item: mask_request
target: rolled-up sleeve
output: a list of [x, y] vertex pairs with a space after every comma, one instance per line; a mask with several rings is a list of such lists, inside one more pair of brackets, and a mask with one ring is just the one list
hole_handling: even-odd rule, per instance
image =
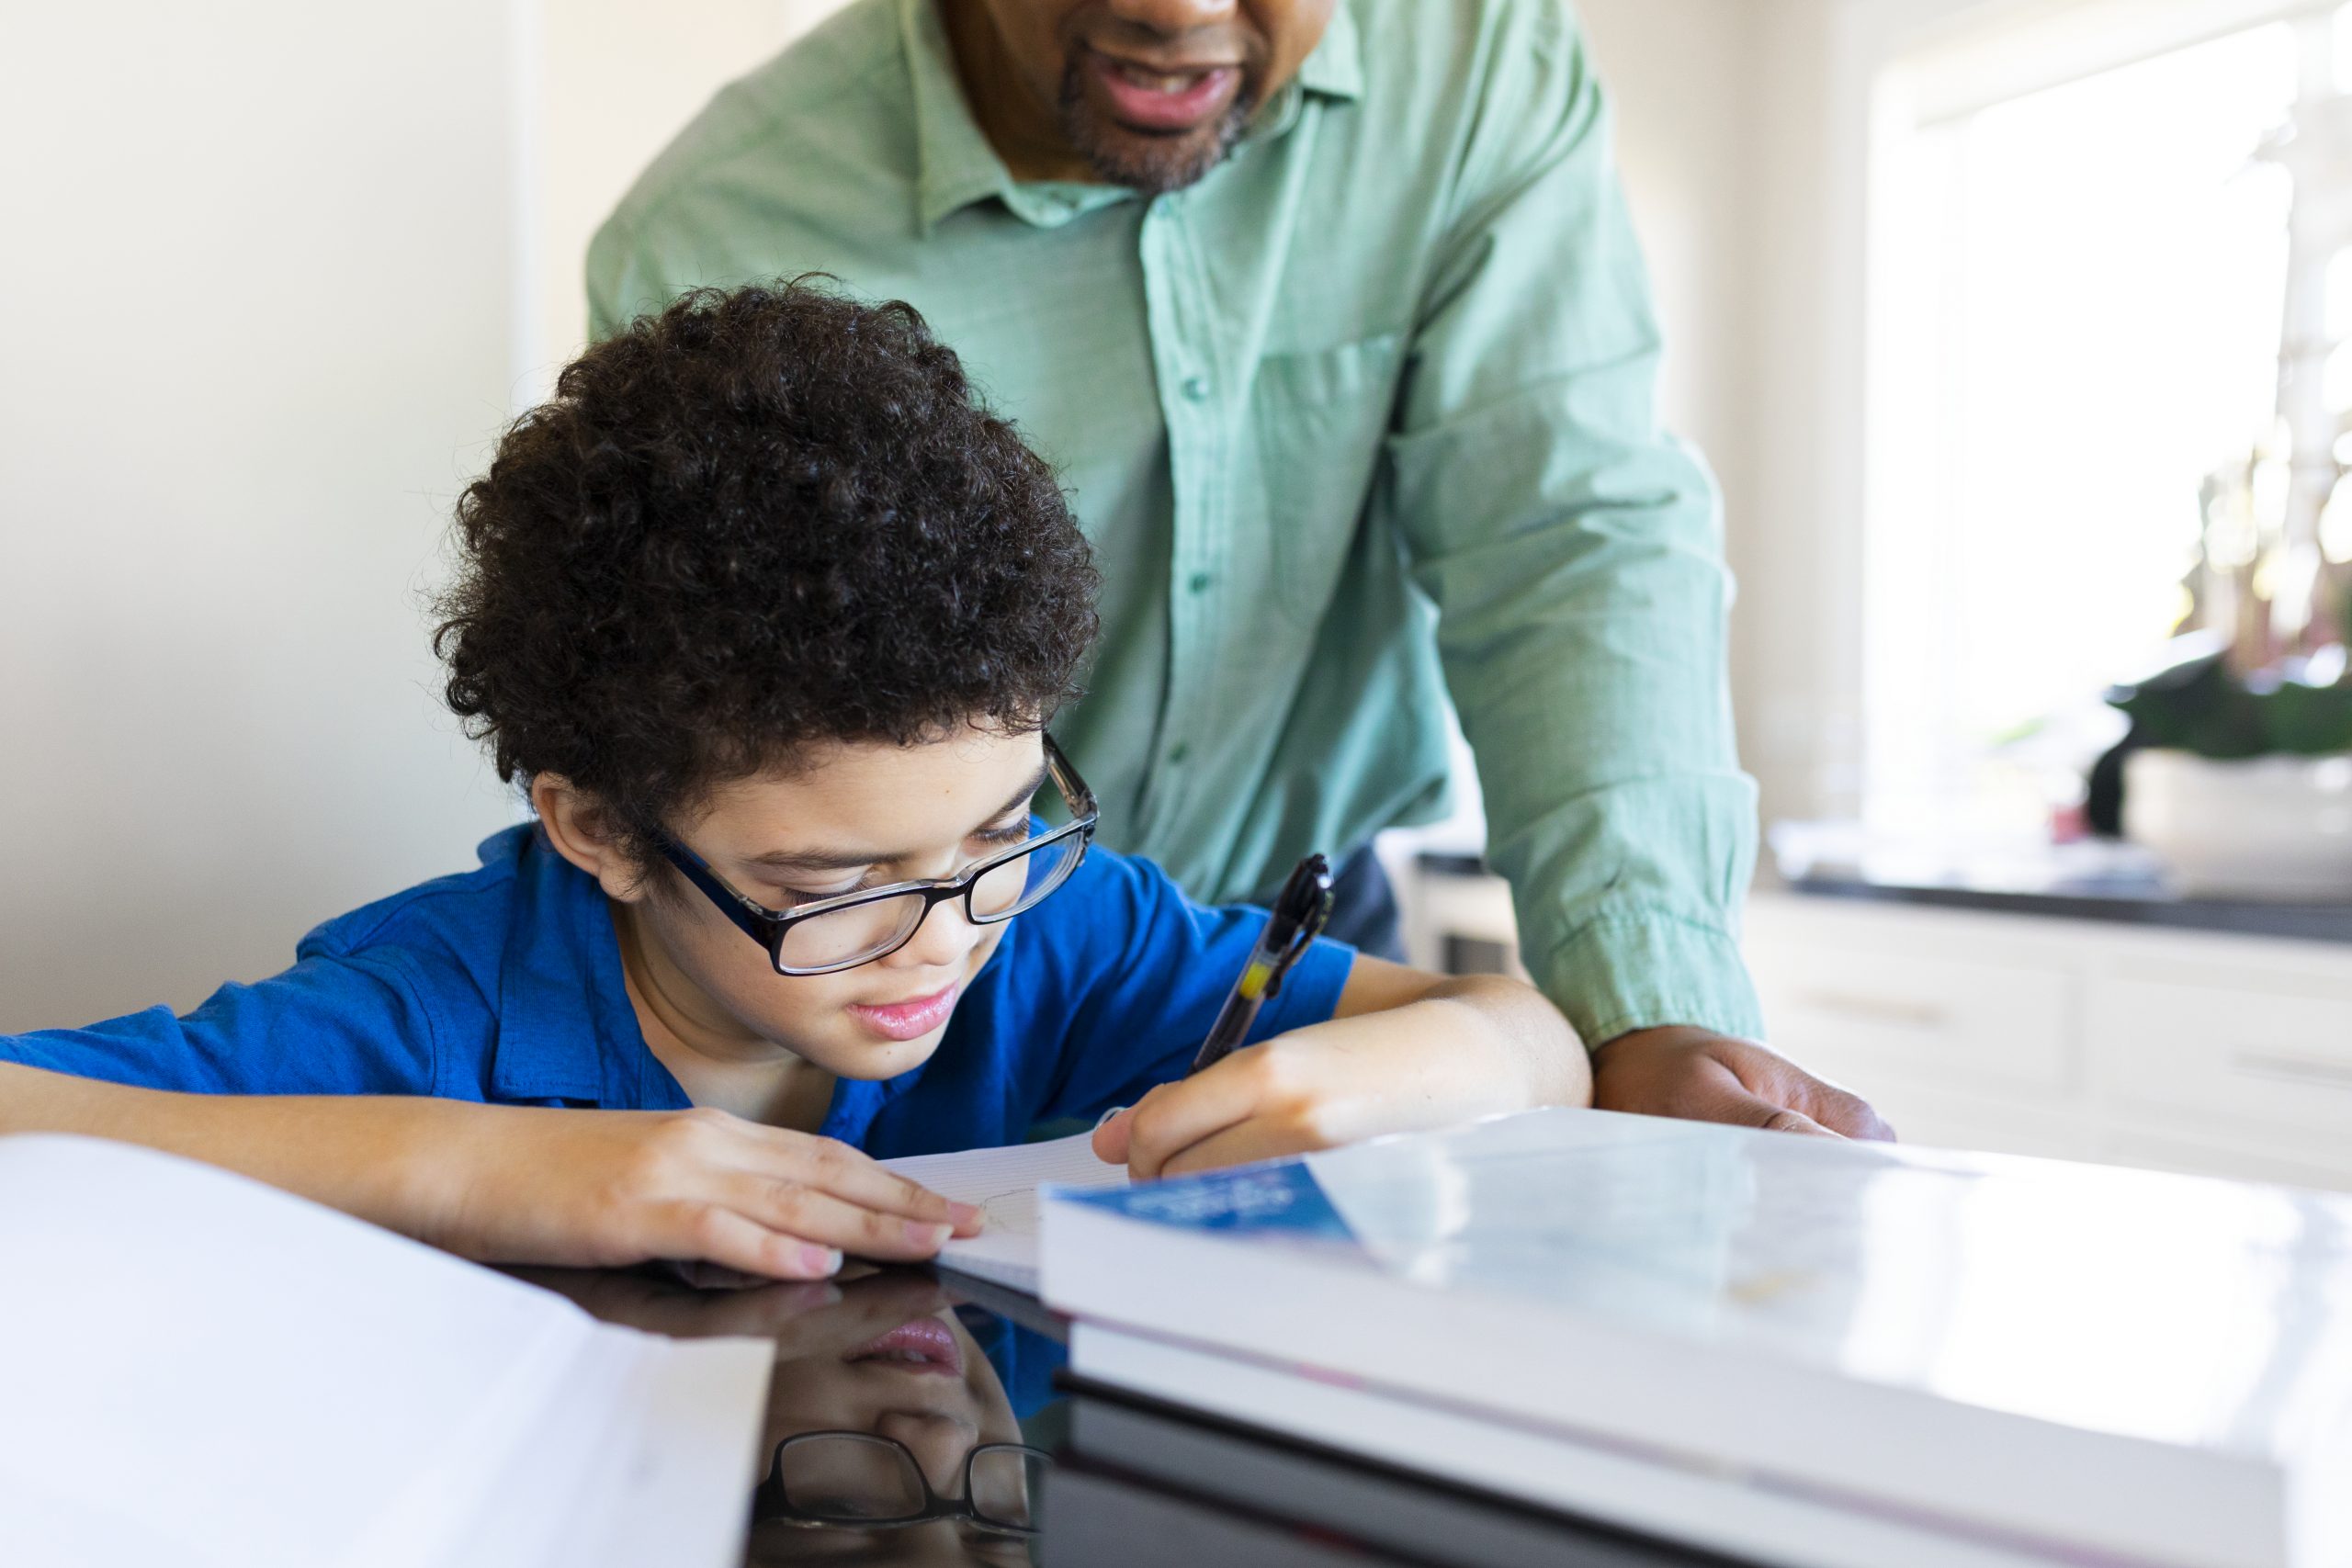
[[1644, 1027], [1679, 1023], [1756, 1036], [1762, 1019], [1738, 950], [1736, 918], [1755, 861], [1755, 792], [1737, 762], [1725, 666], [1729, 596], [1716, 489], [1702, 459], [1658, 427], [1654, 400], [1660, 349], [1645, 269], [1614, 172], [1609, 114], [1578, 37], [1560, 7], [1529, 6], [1493, 61], [1483, 112], [1463, 149], [1458, 211], [1422, 300], [1380, 496], [1408, 547], [1418, 581], [1438, 605], [1440, 652], [1486, 794], [1491, 862], [1512, 884], [1528, 966], [1589, 1043]]

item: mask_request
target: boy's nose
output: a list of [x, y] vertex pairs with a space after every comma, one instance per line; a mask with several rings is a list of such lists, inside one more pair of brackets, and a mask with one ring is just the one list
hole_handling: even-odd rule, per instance
[[912, 939], [892, 957], [891, 963], [909, 967], [938, 967], [959, 966], [978, 940], [978, 929], [968, 919], [964, 900], [959, 898], [934, 905]]

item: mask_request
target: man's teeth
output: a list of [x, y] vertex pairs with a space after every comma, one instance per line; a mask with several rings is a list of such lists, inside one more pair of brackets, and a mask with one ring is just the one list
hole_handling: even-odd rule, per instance
[[1130, 65], [1121, 65], [1116, 68], [1122, 79], [1136, 86], [1169, 96], [1176, 96], [1196, 85], [1205, 73], [1201, 72], [1172, 73], [1148, 72]]

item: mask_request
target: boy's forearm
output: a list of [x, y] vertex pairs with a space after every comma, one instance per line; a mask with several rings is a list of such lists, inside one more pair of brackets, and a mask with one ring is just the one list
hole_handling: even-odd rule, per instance
[[433, 1124], [470, 1108], [425, 1100], [387, 1098], [216, 1096], [161, 1091], [94, 1080], [15, 1064], [0, 1064], [0, 1133], [67, 1132], [140, 1145], [230, 1169], [419, 1239], [434, 1240], [442, 1202], [436, 1193], [435, 1148], [443, 1142], [430, 1135]]
[[1430, 987], [1412, 1007], [1443, 1010], [1451, 1029], [1491, 1056], [1499, 1069], [1520, 1084], [1527, 1108], [1591, 1103], [1589, 1056], [1563, 1015], [1539, 992], [1520, 982], [1498, 976], [1455, 976]]

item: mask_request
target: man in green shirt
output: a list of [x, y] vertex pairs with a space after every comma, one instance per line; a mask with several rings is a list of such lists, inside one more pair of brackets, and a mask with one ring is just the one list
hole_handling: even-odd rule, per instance
[[1754, 853], [1754, 789], [1736, 763], [1724, 664], [1727, 588], [1711, 476], [1655, 423], [1657, 339], [1644, 268], [1612, 171], [1608, 114], [1563, 0], [859, 0], [778, 58], [725, 90], [650, 168], [597, 236], [588, 259], [593, 329], [600, 334], [687, 288], [823, 270], [866, 296], [909, 299], [1062, 472], [1104, 573], [1102, 648], [1084, 700], [1056, 733], [1100, 796], [1106, 840], [1157, 860], [1204, 899], [1261, 896], [1306, 849], [1355, 851], [1381, 828], [1430, 819], [1443, 806], [1450, 699], [1480, 764], [1494, 864], [1512, 883], [1526, 963], [1594, 1050], [1599, 1102], [1611, 1108], [1883, 1136], [1870, 1107], [1753, 1043], [1763, 1025], [1735, 935]]

